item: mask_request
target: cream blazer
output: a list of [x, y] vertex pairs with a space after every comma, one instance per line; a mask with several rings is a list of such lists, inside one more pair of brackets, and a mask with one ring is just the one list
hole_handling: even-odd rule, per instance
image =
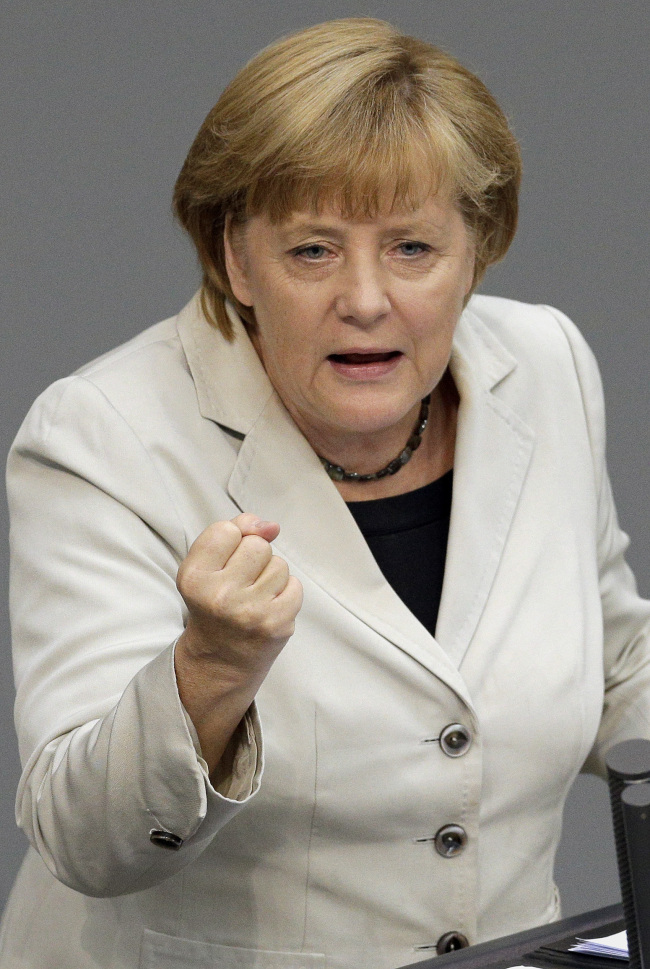
[[[552, 873], [565, 796], [580, 768], [603, 771], [603, 751], [616, 740], [650, 733], [650, 605], [639, 599], [623, 556], [627, 539], [618, 526], [605, 466], [602, 392], [594, 359], [574, 326], [557, 310], [477, 295], [462, 314], [450, 364], [460, 397], [452, 512], [444, 585], [435, 640], [388, 586], [338, 492], [278, 399], [242, 327], [229, 344], [202, 318], [198, 302], [50, 388], [35, 403], [14, 444], [8, 469], [12, 522], [12, 612], [17, 690], [16, 721], [24, 770], [17, 799], [17, 818], [32, 843], [5, 914], [0, 945], [0, 969], [390, 969], [430, 957], [443, 933], [459, 930], [473, 943], [557, 918], [560, 910]], [[186, 619], [174, 576], [191, 543], [208, 524], [246, 510], [282, 524], [275, 547], [304, 585], [305, 596], [296, 631], [270, 672], [242, 729], [235, 770], [219, 791], [211, 786], [175, 686], [172, 649]], [[464, 828], [466, 844], [451, 858], [437, 852], [433, 836], [448, 823]], [[439, 740], [443, 729], [454, 722], [471, 732], [471, 744], [454, 758]], [[150, 831], [168, 832], [181, 847], [169, 850]]]

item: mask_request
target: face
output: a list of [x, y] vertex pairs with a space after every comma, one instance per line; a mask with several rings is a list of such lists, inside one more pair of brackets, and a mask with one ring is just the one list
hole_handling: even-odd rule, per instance
[[394, 211], [366, 219], [346, 220], [335, 208], [324, 208], [318, 213], [300, 210], [278, 225], [261, 215], [250, 218], [242, 227], [226, 229], [226, 260], [233, 293], [240, 302], [254, 309], [257, 326], [252, 338], [270, 379], [289, 412], [312, 445], [325, 450], [354, 436], [408, 434], [417, 416], [420, 400], [439, 384], [449, 360], [454, 332], [472, 283], [474, 263], [472, 239], [455, 204], [435, 195], [415, 210]]

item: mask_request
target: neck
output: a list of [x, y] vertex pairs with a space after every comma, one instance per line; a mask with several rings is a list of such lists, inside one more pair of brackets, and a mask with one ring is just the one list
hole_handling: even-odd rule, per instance
[[368, 472], [352, 471], [332, 462], [321, 456], [320, 459], [328, 475], [335, 481], [346, 481], [364, 484], [395, 474], [410, 460], [414, 452], [420, 447], [424, 431], [428, 425], [429, 408], [431, 395], [429, 393], [420, 403], [418, 416], [404, 447], [400, 449], [399, 453], [386, 464], [375, 472]]
[[[426, 485], [440, 477], [453, 467], [458, 401], [458, 395], [451, 376], [448, 372], [431, 394], [428, 425], [422, 437], [422, 444], [413, 454], [410, 460], [396, 473], [377, 480], [364, 482], [333, 481], [345, 501], [362, 501], [404, 493]], [[349, 449], [349, 456], [345, 464], [342, 447], [337, 453], [337, 463], [347, 470], [363, 473], [373, 473], [383, 467], [400, 453], [412, 431], [418, 412], [408, 417], [390, 442], [362, 439], [357, 434]], [[332, 460], [326, 451], [324, 456]]]

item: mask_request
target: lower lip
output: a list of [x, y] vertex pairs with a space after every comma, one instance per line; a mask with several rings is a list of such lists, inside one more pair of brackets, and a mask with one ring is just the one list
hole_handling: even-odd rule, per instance
[[335, 372], [340, 375], [354, 381], [371, 380], [381, 378], [394, 371], [397, 367], [402, 359], [402, 355], [400, 354], [382, 361], [377, 361], [365, 363], [346, 363], [342, 361], [329, 359], [328, 361]]

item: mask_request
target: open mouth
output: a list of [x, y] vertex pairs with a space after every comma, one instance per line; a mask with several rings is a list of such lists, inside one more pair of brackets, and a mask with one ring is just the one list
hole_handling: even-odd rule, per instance
[[336, 363], [354, 365], [380, 363], [386, 362], [395, 358], [401, 355], [399, 351], [391, 351], [380, 353], [357, 353], [335, 354], [329, 355], [329, 359]]
[[330, 354], [327, 359], [332, 369], [343, 379], [348, 380], [365, 382], [385, 379], [398, 368], [403, 355], [400, 350], [371, 352], [358, 351]]

